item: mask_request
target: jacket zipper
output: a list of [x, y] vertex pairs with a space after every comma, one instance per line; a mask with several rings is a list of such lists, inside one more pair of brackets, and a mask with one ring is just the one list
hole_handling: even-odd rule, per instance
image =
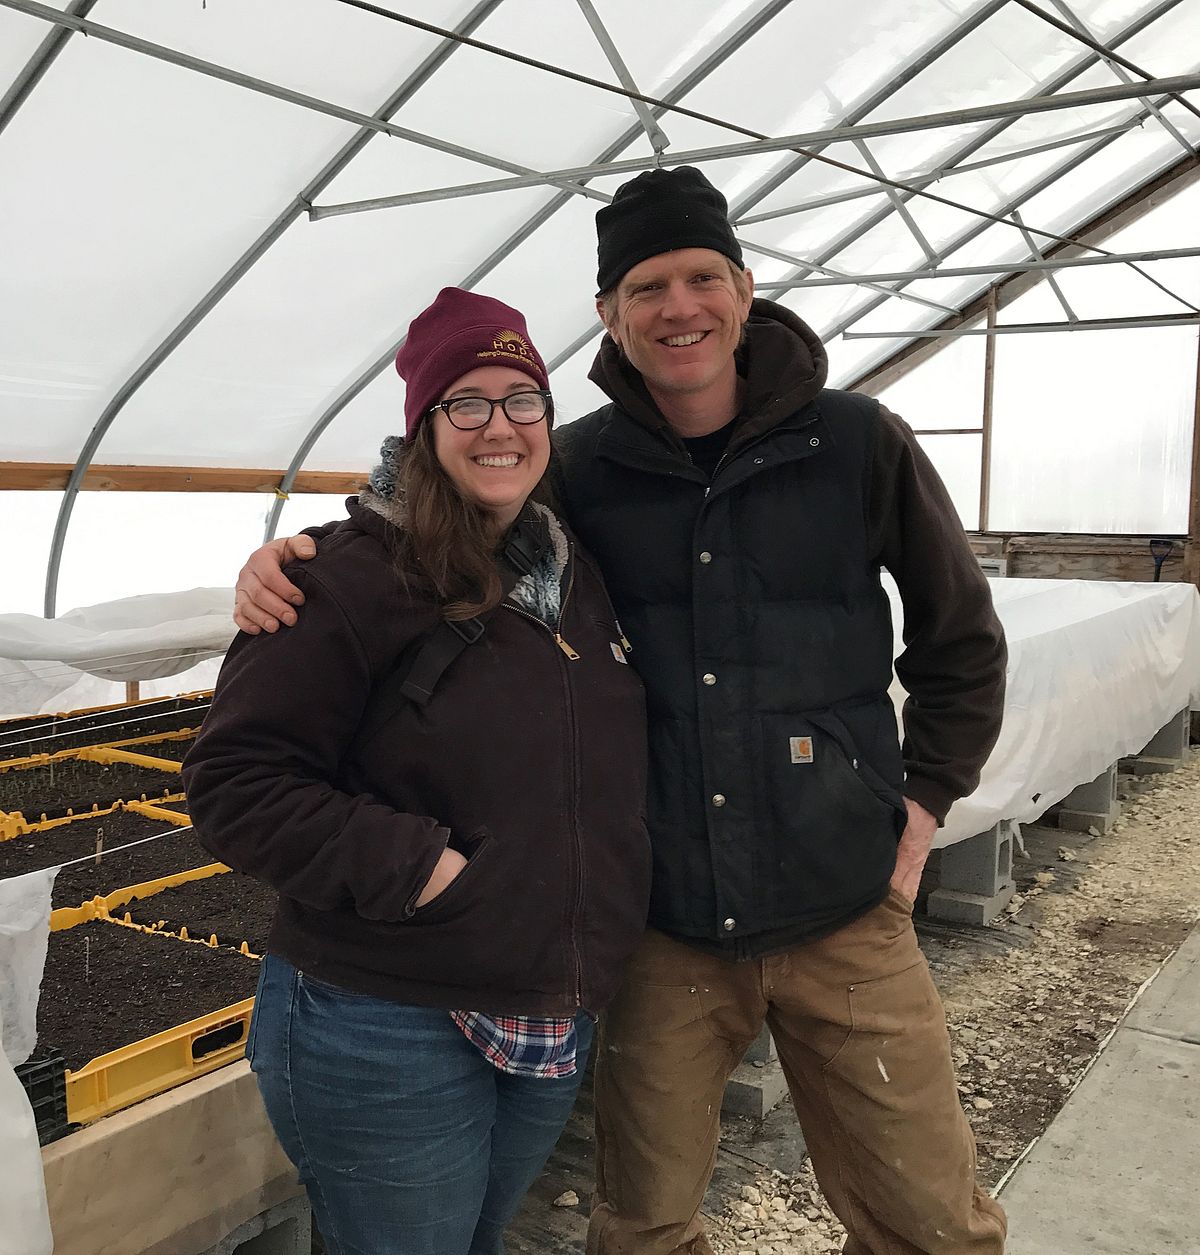
[[612, 617], [613, 623], [617, 632], [621, 646], [626, 654], [630, 654], [633, 648], [631, 643], [627, 638], [623, 631], [615, 611], [611, 596], [608, 592], [607, 588], [601, 581], [606, 601]]
[[708, 485], [705, 487], [704, 498], [707, 499], [717, 474], [728, 456], [728, 450], [725, 450], [719, 459], [710, 477]]
[[[579, 946], [578, 930], [583, 908], [583, 853], [578, 826], [578, 799], [580, 794], [578, 741], [572, 688], [568, 665], [563, 661], [560, 672], [563, 683], [564, 701], [567, 713], [568, 745], [570, 765], [569, 822], [576, 862], [576, 890], [570, 920], [570, 936], [575, 1005], [582, 1006], [582, 963]], [[566, 660], [575, 661], [581, 656], [561, 636], [562, 619], [574, 582], [574, 555], [569, 563], [567, 581], [562, 595], [558, 618], [553, 628], [529, 612], [507, 600], [502, 605], [507, 609], [527, 619], [551, 635]]]

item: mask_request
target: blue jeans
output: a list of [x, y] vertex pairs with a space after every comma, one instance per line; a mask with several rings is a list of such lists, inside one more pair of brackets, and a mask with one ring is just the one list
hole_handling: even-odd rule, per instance
[[592, 1022], [584, 1013], [577, 1018], [578, 1064], [575, 1076], [560, 1079], [521, 1077], [497, 1071], [463, 1035], [446, 1010], [400, 1004], [319, 983], [276, 956], [265, 957], [247, 1049], [275, 1133], [299, 1172], [330, 1255], [503, 1255], [503, 1231], [552, 1150], [574, 1104], [592, 1037]]

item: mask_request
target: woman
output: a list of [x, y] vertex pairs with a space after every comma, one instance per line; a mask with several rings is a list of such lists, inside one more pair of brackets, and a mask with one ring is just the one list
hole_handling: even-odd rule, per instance
[[518, 312], [492, 298], [448, 288], [413, 323], [396, 365], [406, 384], [406, 435], [311, 561], [289, 573], [305, 590], [306, 614], [289, 633], [235, 639], [224, 664], [211, 711], [183, 772], [199, 839], [229, 866], [267, 881], [280, 892], [247, 1049], [277, 1136], [299, 1170], [329, 1251], [344, 1255], [501, 1253], [503, 1230], [562, 1130], [580, 1082], [596, 1013], [608, 1000], [645, 923], [650, 864], [643, 820], [644, 744], [642, 696], [598, 572], [547, 508], [529, 501], [547, 470], [552, 409], [545, 368]]

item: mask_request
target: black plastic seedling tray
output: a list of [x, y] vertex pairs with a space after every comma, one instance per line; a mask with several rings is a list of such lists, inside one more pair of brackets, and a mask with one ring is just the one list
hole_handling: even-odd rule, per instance
[[16, 1067], [15, 1072], [27, 1095], [33, 1111], [39, 1142], [43, 1146], [66, 1134], [69, 1130], [64, 1060], [62, 1054], [54, 1053], [42, 1058], [34, 1058]]

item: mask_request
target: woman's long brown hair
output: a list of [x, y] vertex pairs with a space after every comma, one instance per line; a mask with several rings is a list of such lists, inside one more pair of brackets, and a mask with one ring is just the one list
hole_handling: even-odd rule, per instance
[[[418, 572], [431, 580], [446, 620], [463, 621], [493, 609], [503, 597], [495, 557], [500, 536], [491, 513], [463, 498], [438, 461], [434, 446], [432, 418], [421, 423], [414, 439], [400, 448], [396, 455], [397, 495], [404, 505], [405, 520], [395, 539], [396, 558], [402, 576]], [[545, 475], [530, 497], [548, 503]]]

